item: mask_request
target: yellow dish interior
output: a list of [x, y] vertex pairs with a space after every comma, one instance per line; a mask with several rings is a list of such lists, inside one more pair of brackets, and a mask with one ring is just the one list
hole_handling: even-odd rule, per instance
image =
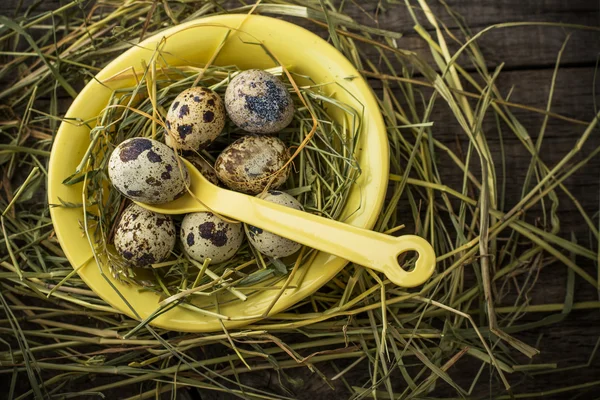
[[[316, 35], [296, 25], [280, 20], [263, 16], [224, 15], [205, 18], [180, 25], [149, 38], [121, 55], [100, 72], [81, 92], [68, 111], [66, 117], [87, 120], [96, 117], [107, 104], [113, 89], [134, 85], [133, 79], [115, 79], [133, 68], [138, 72], [142, 71], [142, 61], [148, 63], [160, 42], [164, 40], [162, 53], [170, 65], [205, 65], [211, 58], [231, 28], [230, 36], [214, 61], [214, 65], [236, 65], [242, 69], [259, 68], [264, 69], [278, 66], [261, 47], [251, 43], [262, 42], [283, 64], [298, 74], [309, 76], [317, 83], [330, 83], [322, 88], [325, 93], [363, 112], [358, 155], [362, 173], [352, 190], [344, 210], [346, 223], [365, 228], [372, 228], [382, 207], [387, 183], [389, 156], [386, 131], [376, 100], [369, 87], [349, 61], [334, 48]], [[73, 268], [81, 267], [77, 272], [90, 288], [113, 307], [136, 319], [145, 319], [158, 308], [159, 296], [149, 292], [139, 292], [139, 288], [121, 283], [113, 279], [105, 268], [105, 274], [133, 308], [133, 312], [104, 278], [92, 256], [92, 249], [78, 224], [83, 218], [82, 210], [56, 207], [50, 211], [58, 239]], [[59, 198], [66, 202], [82, 203], [82, 184], [71, 186], [62, 185], [63, 180], [74, 172], [90, 142], [89, 128], [63, 122], [57, 134], [50, 159], [48, 195], [50, 204], [59, 204]], [[343, 259], [321, 252], [308, 264], [301, 267], [291, 285], [298, 287], [286, 290], [269, 314], [281, 312], [309, 295], [336, 275], [348, 263]], [[226, 328], [240, 327], [258, 319], [272, 302], [278, 291], [272, 290], [252, 294], [247, 301], [227, 301], [218, 311], [232, 319], [224, 321]], [[215, 317], [177, 307], [153, 319], [152, 325], [178, 331], [215, 331], [223, 329]], [[341, 118], [333, 113], [332, 118]]]

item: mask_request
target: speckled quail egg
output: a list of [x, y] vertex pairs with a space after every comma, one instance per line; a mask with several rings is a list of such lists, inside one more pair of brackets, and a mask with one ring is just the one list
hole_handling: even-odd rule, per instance
[[225, 109], [221, 97], [215, 92], [209, 89], [200, 87], [192, 87], [180, 93], [174, 100], [169, 109], [166, 119], [166, 125], [169, 132], [165, 137], [166, 144], [172, 148], [184, 150], [200, 150], [210, 145], [221, 132], [225, 124]]
[[108, 171], [110, 179], [115, 188], [125, 196], [135, 201], [151, 204], [157, 204], [169, 202], [181, 196], [186, 190], [186, 186], [190, 181], [189, 172], [182, 162], [178, 163], [177, 156], [173, 150], [161, 142], [146, 138], [132, 138], [124, 141], [116, 147], [109, 159]]
[[184, 157], [193, 164], [198, 170], [207, 180], [215, 185], [219, 185], [219, 180], [213, 166], [207, 161], [201, 157], [196, 155], [190, 155]]
[[277, 132], [289, 125], [293, 118], [294, 106], [291, 96], [281, 81], [275, 76], [262, 70], [253, 69], [242, 72], [233, 78], [226, 89], [225, 98], [225, 105], [229, 116], [235, 125], [249, 132], [254, 133], [268, 134]]
[[[289, 256], [296, 252], [301, 248], [301, 244], [251, 225], [245, 224], [244, 227], [248, 240], [253, 247], [262, 254], [274, 258], [281, 258]], [[292, 196], [284, 192], [273, 190], [269, 190], [268, 192], [259, 194], [258, 197], [271, 202], [298, 210], [303, 210], [302, 205]]]
[[192, 258], [200, 262], [204, 262], [206, 258], [210, 258], [212, 263], [219, 263], [227, 260], [234, 256], [242, 244], [244, 238], [242, 224], [240, 223], [231, 223], [224, 221], [215, 215], [209, 212], [190, 213], [185, 216], [181, 224], [180, 239], [187, 254]]
[[170, 216], [152, 212], [132, 203], [123, 212], [114, 234], [114, 244], [118, 252], [124, 259], [129, 264], [133, 266], [142, 267], [165, 260], [173, 249], [176, 241], [176, 235], [175, 224]]
[[[251, 194], [258, 194], [268, 185], [273, 175], [282, 168], [289, 159], [289, 152], [287, 146], [278, 137], [268, 136], [246, 135], [232, 143], [218, 156], [215, 165], [215, 171], [220, 180], [230, 189]], [[274, 189], [280, 186], [286, 181], [289, 174], [289, 167], [277, 174], [271, 185]]]

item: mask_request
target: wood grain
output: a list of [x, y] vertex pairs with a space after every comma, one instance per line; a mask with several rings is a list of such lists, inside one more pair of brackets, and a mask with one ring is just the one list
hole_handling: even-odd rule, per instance
[[[554, 63], [568, 32], [573, 32], [562, 60], [551, 110], [556, 113], [586, 121], [594, 117], [594, 92], [600, 93], [600, 82], [593, 88], [594, 66], [600, 50], [600, 33], [591, 31], [529, 26], [491, 31], [478, 41], [491, 69], [505, 62], [504, 71], [496, 83], [503, 94], [511, 93], [511, 101], [541, 108], [546, 108]], [[600, 26], [600, 2], [593, 0], [447, 0], [448, 4], [463, 17], [474, 33], [490, 25], [511, 21], [547, 21]], [[541, 354], [534, 359], [533, 363], [558, 363], [559, 367], [583, 365], [587, 362], [600, 333], [600, 310], [573, 311], [563, 322], [515, 335], [520, 339], [534, 346], [541, 336], [539, 347]], [[412, 30], [412, 21], [403, 1], [369, 1], [360, 1], [363, 11], [348, 1], [346, 11], [361, 23], [406, 33], [398, 42], [399, 47], [425, 54], [428, 50], [423, 42]], [[571, 374], [561, 373], [533, 376], [521, 382], [509, 377], [520, 393], [543, 391], [596, 380], [600, 377], [600, 358], [595, 358], [590, 365]], [[505, 129], [504, 142], [506, 155], [507, 183], [506, 203], [508, 208], [520, 198], [521, 186], [531, 158], [517, 139]], [[583, 128], [555, 119], [549, 119], [541, 154], [547, 165], [552, 166], [574, 146]], [[600, 158], [596, 157], [583, 171], [564, 183], [590, 214], [598, 210], [600, 187]], [[335, 382], [336, 391], [332, 391], [320, 378], [303, 367], [287, 371], [291, 377], [302, 381], [292, 394], [298, 399], [345, 399], [348, 395], [339, 381]], [[563, 303], [565, 294], [564, 265], [549, 265], [540, 275], [540, 280], [531, 296], [531, 304]], [[464, 135], [447, 108], [440, 103], [433, 116], [435, 137], [452, 148], [465, 143]], [[561, 194], [561, 234], [567, 238], [573, 231], [581, 241], [587, 240], [586, 229], [574, 205]], [[468, 356], [452, 369], [451, 376], [463, 387], [469, 386], [481, 363]], [[276, 391], [278, 377], [276, 372], [262, 372], [242, 375], [245, 384]], [[535, 141], [538, 135], [543, 116], [514, 108], [514, 113]], [[441, 155], [438, 161], [445, 184], [460, 189], [461, 178], [447, 158]], [[453, 34], [460, 35], [456, 23], [445, 12], [442, 3], [431, 1], [431, 7]], [[369, 380], [369, 373], [364, 363], [346, 376], [353, 385], [361, 385]], [[577, 280], [576, 301], [598, 300], [598, 293]], [[13, 16], [18, 0], [2, 0], [0, 4], [0, 15]], [[39, 2], [33, 14], [54, 9], [66, 2], [57, 0]], [[190, 392], [181, 396], [192, 399], [226, 399], [230, 397], [202, 391], [200, 395]], [[473, 395], [480, 398], [493, 398], [497, 393], [487, 391], [485, 382], [489, 377], [486, 370], [481, 378], [481, 391]], [[600, 144], [600, 135], [596, 131], [575, 162]], [[500, 163], [500, 145], [495, 134], [490, 134], [488, 140], [494, 152], [495, 163]], [[440, 382], [431, 396], [455, 395], [454, 390]], [[380, 64], [376, 51], [366, 48], [366, 53], [375, 64]], [[336, 373], [332, 366], [322, 365], [321, 372], [330, 377]], [[583, 399], [598, 397], [598, 392], [592, 389], [579, 397]], [[595, 275], [595, 266], [580, 260], [581, 266]], [[136, 391], [104, 394], [118, 399]], [[376, 94], [381, 95], [379, 81], [371, 80]], [[491, 133], [495, 129], [493, 121], [488, 121], [484, 128]], [[97, 382], [111, 382], [113, 377], [97, 377]], [[571, 398], [574, 392], [546, 398]], [[546, 314], [528, 316], [528, 320], [539, 320]], [[305, 27], [315, 26], [292, 19]], [[385, 7], [374, 17], [377, 7]], [[25, 0], [23, 4], [33, 4], [32, 0]], [[400, 387], [404, 384], [400, 379], [396, 384]], [[497, 382], [491, 382], [491, 387], [497, 387]]]

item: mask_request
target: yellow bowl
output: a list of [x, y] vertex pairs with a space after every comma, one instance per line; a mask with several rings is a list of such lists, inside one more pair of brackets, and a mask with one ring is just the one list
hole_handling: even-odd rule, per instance
[[[230, 28], [231, 34], [215, 61], [214, 65], [236, 65], [242, 69], [259, 68], [264, 69], [276, 66], [261, 46], [248, 43], [259, 40], [284, 64], [299, 74], [310, 76], [316, 83], [332, 83], [323, 87], [325, 93], [364, 112], [357, 155], [363, 173], [353, 187], [344, 211], [345, 222], [359, 227], [372, 228], [382, 207], [388, 178], [389, 158], [387, 135], [377, 102], [369, 87], [349, 61], [333, 47], [314, 34], [296, 25], [280, 20], [263, 16], [221, 15], [206, 18], [179, 25], [145, 40], [121, 55], [104, 68], [80, 93], [68, 111], [66, 117], [87, 120], [96, 117], [107, 104], [113, 88], [133, 86], [131, 79], [107, 79], [132, 68], [141, 71], [143, 61], [148, 63], [160, 42], [166, 38], [162, 52], [170, 65], [202, 65], [210, 60]], [[79, 269], [78, 273], [90, 288], [113, 307], [136, 319], [144, 319], [156, 311], [160, 299], [158, 295], [148, 292], [139, 293], [138, 288], [123, 284], [109, 277], [110, 281], [134, 309], [134, 313], [100, 273], [100, 267], [109, 276], [105, 266], [99, 267], [92, 257], [92, 250], [79, 225], [83, 218], [82, 210], [57, 207], [50, 210], [58, 240], [72, 266]], [[50, 159], [48, 196], [51, 204], [58, 204], [60, 200], [76, 203], [82, 202], [82, 184], [71, 186], [62, 185], [63, 180], [74, 172], [90, 142], [89, 128], [63, 122], [57, 134]], [[306, 297], [335, 276], [348, 263], [343, 259], [319, 252], [310, 265], [303, 265], [291, 285], [297, 287], [286, 291], [271, 310], [271, 315], [282, 311]], [[268, 289], [254, 294], [246, 301], [227, 301], [218, 311], [232, 319], [223, 321], [228, 328], [239, 327], [259, 319], [272, 302], [277, 291]], [[214, 331], [223, 329], [216, 317], [177, 307], [154, 319], [151, 325], [178, 331]], [[332, 118], [341, 118], [334, 113]]]

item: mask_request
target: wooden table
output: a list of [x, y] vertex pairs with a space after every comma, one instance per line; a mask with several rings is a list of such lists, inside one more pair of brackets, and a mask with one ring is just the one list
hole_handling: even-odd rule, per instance
[[[567, 36], [564, 30], [540, 26], [522, 26], [508, 29], [496, 29], [483, 36], [478, 42], [491, 70], [503, 62], [502, 73], [497, 83], [503, 94], [512, 91], [511, 101], [546, 109], [550, 85], [558, 53]], [[526, 21], [548, 21], [599, 26], [600, 22], [600, 1], [594, 0], [447, 0], [448, 4], [463, 17], [474, 33], [492, 24]], [[574, 31], [563, 53], [555, 89], [551, 111], [588, 122], [594, 115], [594, 90], [600, 95], [600, 77], [593, 87], [595, 65], [600, 52], [600, 34], [592, 31]], [[574, 311], [562, 322], [517, 337], [533, 345], [539, 336], [543, 335], [540, 345], [541, 354], [535, 358], [535, 363], [559, 363], [560, 367], [586, 364], [600, 334], [600, 309], [581, 311]], [[395, 5], [382, 2], [388, 10], [372, 20], [378, 1], [361, 1], [364, 12], [357, 11], [353, 16], [358, 22], [407, 33], [397, 42], [400, 47], [424, 53], [423, 43], [412, 30], [412, 22], [403, 4]], [[536, 392], [600, 379], [600, 357], [596, 357], [588, 367], [566, 373], [544, 375], [530, 378], [519, 388], [519, 392]], [[549, 119], [542, 152], [545, 163], [554, 165], [573, 145], [583, 130], [558, 119]], [[507, 160], [507, 208], [520, 198], [521, 184], [531, 159], [516, 138], [505, 138]], [[583, 208], [593, 214], [599, 207], [600, 158], [595, 158], [577, 178], [568, 181], [567, 186], [580, 201]], [[531, 296], [531, 303], [563, 303], [565, 292], [564, 271], [545, 271]], [[561, 232], [566, 238], [573, 232], [580, 240], [587, 240], [586, 231], [572, 202], [567, 198], [561, 198]], [[315, 400], [324, 399], [345, 398], [346, 394], [335, 394], [325, 387], [321, 379], [310, 379], [305, 369], [296, 369], [289, 373], [308, 378], [298, 397]], [[453, 118], [442, 112], [434, 116], [437, 138], [448, 145], [456, 146], [457, 138], [464, 136]], [[535, 141], [543, 119], [541, 115], [518, 109], [514, 112]], [[598, 294], [585, 285], [586, 290], [577, 290], [576, 301], [598, 300]], [[469, 382], [474, 370], [466, 364], [459, 374], [454, 370], [453, 378], [462, 383]], [[17, 0], [3, 0], [0, 5], [0, 14], [11, 15]], [[44, 1], [37, 11], [56, 9], [60, 0]], [[256, 374], [254, 378], [257, 384], [265, 384], [270, 379], [276, 379], [275, 375]], [[589, 144], [596, 147], [600, 144], [600, 131], [596, 130]], [[449, 31], [459, 33], [456, 25], [451, 19], [445, 18]], [[440, 15], [444, 15], [443, 6], [432, 1], [431, 7]], [[499, 142], [491, 138], [490, 146], [498, 152]], [[217, 394], [207, 394], [206, 398], [218, 398]], [[566, 393], [563, 398], [571, 398], [571, 393]], [[373, 61], [377, 62], [377, 56], [373, 53]], [[454, 183], [458, 183], [461, 177], [457, 177]], [[493, 154], [498, 161], [499, 154]]]

